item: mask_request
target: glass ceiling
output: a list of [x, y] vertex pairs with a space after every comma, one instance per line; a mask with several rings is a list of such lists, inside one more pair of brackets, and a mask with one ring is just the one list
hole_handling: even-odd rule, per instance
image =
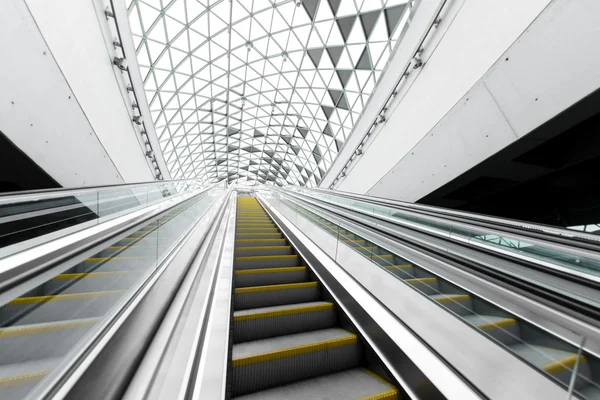
[[213, 182], [225, 180], [313, 186], [318, 184], [348, 137], [371, 93], [388, 59], [406, 20], [406, 0], [132, 0], [129, 4], [129, 16], [147, 97], [163, 155], [173, 179], [198, 178]]

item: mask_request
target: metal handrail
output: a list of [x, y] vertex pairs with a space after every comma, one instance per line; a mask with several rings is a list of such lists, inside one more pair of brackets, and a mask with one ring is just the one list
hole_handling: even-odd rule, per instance
[[[520, 235], [529, 232], [554, 238], [558, 237], [570, 240], [580, 240], [596, 245], [600, 245], [600, 235], [595, 235], [554, 226], [507, 218], [498, 217], [475, 213], [456, 210], [440, 207], [370, 196], [341, 191], [318, 188], [307, 188], [301, 187], [300, 190], [320, 192], [324, 194], [347, 198], [352, 200], [398, 208], [400, 210], [418, 213], [430, 213], [439, 218], [457, 218], [462, 220], [466, 223], [476, 223], [491, 224], [495, 225], [494, 229], [504, 229], [508, 228], [521, 230]], [[489, 226], [482, 225], [485, 229]]]

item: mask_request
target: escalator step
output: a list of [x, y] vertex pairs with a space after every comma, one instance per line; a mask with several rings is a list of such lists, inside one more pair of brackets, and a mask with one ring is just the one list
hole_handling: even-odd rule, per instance
[[333, 327], [336, 322], [336, 311], [333, 303], [321, 301], [306, 303], [299, 303], [281, 306], [265, 307], [234, 312], [233, 318], [234, 322], [234, 343], [237, 343], [302, 332], [306, 332]]
[[292, 247], [288, 245], [289, 246], [261, 246], [239, 247], [235, 247], [235, 252], [236, 256], [261, 256], [284, 255], [292, 255], [293, 253]]
[[15, 364], [42, 359], [61, 357], [65, 355], [71, 349], [73, 344], [83, 337], [98, 319], [92, 318], [90, 319], [83, 319], [60, 322], [53, 322], [28, 325], [20, 325], [12, 326], [0, 329], [0, 364]]
[[234, 310], [242, 310], [263, 307], [318, 301], [320, 296], [320, 290], [318, 282], [303, 282], [297, 283], [236, 288], [234, 291]]
[[256, 269], [251, 269], [237, 270], [234, 275], [235, 285], [236, 288], [264, 285], [271, 285], [293, 283], [298, 283], [306, 281], [307, 275], [307, 266], [297, 266], [295, 267], [276, 267]]
[[322, 399], [373, 400], [395, 400], [399, 399], [398, 389], [372, 372], [365, 369], [351, 369], [344, 371], [321, 376], [236, 398], [236, 400], [277, 400], [284, 399], [293, 400]]
[[232, 390], [234, 396], [317, 376], [357, 367], [359, 361], [360, 351], [356, 335], [339, 328], [332, 328], [317, 331], [300, 333], [238, 344], [234, 344], [232, 351]]
[[19, 325], [71, 320], [81, 318], [96, 318], [104, 315], [127, 290], [113, 290], [109, 291], [42, 296], [18, 298], [8, 303], [0, 309], [0, 320], [5, 321], [27, 312], [28, 313], [18, 320]]
[[485, 315], [471, 314], [471, 315], [462, 316], [467, 322], [484, 331], [493, 338], [508, 346], [519, 343], [521, 341], [520, 337], [519, 326], [516, 320], [512, 318]]
[[299, 262], [299, 257], [296, 255], [276, 255], [274, 256], [251, 256], [235, 257], [235, 263], [234, 265], [236, 269], [246, 269], [270, 267], [272, 266], [277, 267], [281, 267], [298, 266]]

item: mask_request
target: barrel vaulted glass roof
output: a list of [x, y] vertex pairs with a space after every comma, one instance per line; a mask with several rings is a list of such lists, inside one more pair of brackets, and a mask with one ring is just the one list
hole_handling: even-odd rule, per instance
[[139, 63], [152, 116], [165, 160], [173, 179], [195, 177], [215, 182], [224, 180], [313, 186], [319, 183], [349, 135], [372, 91], [406, 22], [406, 0], [130, 0], [128, 7]]

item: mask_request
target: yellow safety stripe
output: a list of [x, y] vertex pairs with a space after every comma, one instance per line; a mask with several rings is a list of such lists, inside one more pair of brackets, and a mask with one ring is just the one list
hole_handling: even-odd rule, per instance
[[427, 278], [423, 278], [407, 279], [404, 281], [407, 283], [413, 284], [424, 283], [435, 283], [437, 279], [436, 277], [431, 277]]
[[234, 294], [240, 294], [267, 291], [285, 290], [290, 289], [296, 289], [310, 287], [316, 287], [318, 284], [318, 282], [304, 282], [300, 283], [285, 284], [271, 285], [260, 286], [237, 288], [234, 290]]
[[235, 226], [238, 227], [274, 227], [277, 226], [273, 223], [243, 223], [241, 224], [239, 223]]
[[47, 375], [51, 371], [41, 371], [43, 372], [25, 374], [11, 377], [0, 378], [0, 388], [4, 388], [8, 387], [24, 385], [26, 384], [40, 379]]
[[384, 268], [389, 270], [396, 269], [407, 269], [412, 267], [412, 265], [410, 264], [406, 264], [404, 265], [398, 265], [388, 266], [384, 266]]
[[56, 276], [51, 280], [63, 280], [85, 278], [103, 277], [110, 276], [114, 276], [126, 274], [137, 273], [145, 271], [143, 270], [125, 270], [123, 271], [112, 271], [100, 272], [78, 273], [69, 273], [61, 274]]
[[307, 344], [260, 354], [234, 359], [232, 361], [232, 367], [237, 367], [284, 358], [297, 356], [318, 351], [325, 351], [331, 349], [348, 345], [352, 345], [357, 343], [357, 338], [356, 334], [351, 336], [345, 337]]
[[271, 243], [272, 242], [284, 242], [287, 240], [283, 238], [279, 239], [238, 239], [237, 238], [236, 243], [244, 243], [267, 242]]
[[293, 315], [302, 313], [315, 312], [333, 309], [333, 303], [328, 303], [326, 304], [320, 304], [316, 305], [302, 306], [286, 309], [270, 311], [258, 312], [251, 314], [249, 314], [234, 316], [234, 321], [242, 321], [258, 319], [262, 318], [281, 317], [279, 316]]
[[23, 297], [17, 298], [6, 304], [13, 305], [29, 304], [52, 301], [71, 300], [75, 300], [84, 298], [104, 296], [119, 294], [126, 292], [126, 290], [111, 290], [113, 291], [91, 292], [70, 294], [52, 295], [43, 296], [27, 297]]
[[74, 329], [91, 325], [98, 321], [98, 318], [93, 320], [81, 321], [76, 321], [43, 325], [38, 325], [19, 327], [8, 329], [0, 329], [0, 339], [21, 336], [46, 333], [63, 330]]
[[[577, 360], [577, 354], [572, 354], [568, 356], [558, 360], [553, 361], [543, 365], [541, 368], [548, 373], [554, 375], [559, 373], [565, 370], [573, 368]], [[588, 362], [583, 355], [581, 357], [580, 363]]]
[[399, 392], [398, 392], [397, 388], [387, 381], [379, 376], [379, 375], [365, 368], [360, 369], [370, 376], [379, 381], [390, 388], [378, 393], [366, 396], [359, 398], [359, 400], [398, 400], [398, 396]]
[[235, 273], [237, 275], [256, 274], [267, 273], [293, 272], [298, 271], [304, 271], [308, 268], [305, 266], [301, 266], [297, 267], [282, 267], [268, 268], [252, 269], [236, 270]]
[[235, 257], [236, 262], [237, 261], [241, 261], [260, 260], [283, 259], [291, 259], [298, 258], [298, 256], [296, 255], [273, 255], [267, 256], [269, 255], [266, 256], [249, 256]]
[[382, 258], [392, 258], [393, 256], [393, 254], [374, 254], [373, 257]]
[[435, 300], [440, 303], [452, 302], [453, 301], [462, 301], [469, 300], [470, 296], [466, 294], [463, 294], [459, 295], [451, 295], [443, 297], [436, 298]]
[[235, 251], [241, 251], [260, 250], [278, 250], [291, 249], [291, 246], [287, 245], [288, 246], [283, 245], [285, 246], [259, 246], [241, 247], [237, 247], [236, 246]]
[[494, 322], [484, 323], [476, 326], [480, 329], [486, 331], [498, 328], [501, 328], [511, 326], [516, 324], [516, 320], [515, 319], [507, 318], [508, 319], [499, 320]]
[[268, 228], [254, 227], [252, 228], [237, 228], [238, 231], [266, 231], [279, 232], [278, 228], [274, 227], [272, 228]]
[[238, 233], [237, 236], [271, 236], [275, 235], [278, 236], [282, 235], [281, 232], [269, 233], [262, 233], [256, 232], [258, 233]]

